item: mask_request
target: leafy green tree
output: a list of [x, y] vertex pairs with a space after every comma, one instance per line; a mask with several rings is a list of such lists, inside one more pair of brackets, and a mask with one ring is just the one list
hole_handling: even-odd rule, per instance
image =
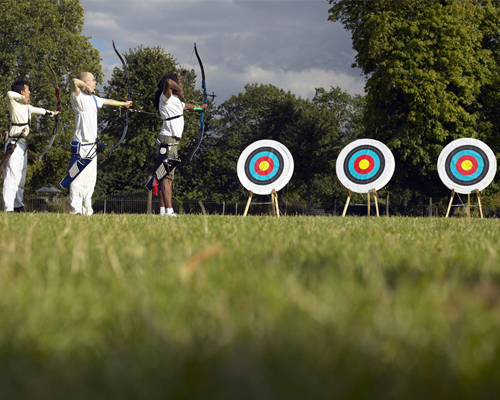
[[[78, 0], [1, 0], [0, 5], [0, 91], [3, 95], [9, 90], [12, 83], [18, 79], [27, 79], [30, 83], [32, 104], [52, 110], [56, 110], [56, 100], [53, 77], [45, 60], [50, 64], [57, 77], [61, 101], [63, 105], [56, 139], [51, 149], [38, 164], [37, 157], [47, 146], [54, 122], [52, 118], [39, 117], [32, 121], [32, 132], [29, 138], [30, 157], [27, 178], [27, 193], [33, 192], [41, 186], [49, 184], [56, 185], [64, 176], [69, 158], [68, 144], [73, 134], [74, 114], [69, 106], [70, 80], [83, 70], [93, 71], [99, 77], [101, 73], [100, 61], [98, 51], [91, 46], [89, 38], [82, 35], [84, 18], [84, 10]], [[7, 109], [4, 107], [0, 109], [0, 128], [3, 133], [9, 129], [10, 122]]]
[[498, 65], [491, 51], [495, 39], [486, 47], [485, 39], [487, 34], [498, 33], [498, 8], [491, 1], [457, 0], [440, 1], [436, 0], [374, 0], [370, 1], [346, 0], [328, 0], [332, 7], [329, 11], [331, 21], [341, 21], [352, 34], [353, 48], [358, 52], [355, 65], [360, 68], [367, 77], [367, 109], [365, 121], [367, 135], [380, 140], [387, 144], [395, 154], [397, 166], [392, 188], [403, 192], [407, 190], [428, 195], [442, 195], [447, 192], [437, 176], [436, 167], [437, 159], [444, 146], [453, 139], [464, 137], [474, 137], [485, 140], [491, 132], [482, 119], [481, 91], [493, 82]]

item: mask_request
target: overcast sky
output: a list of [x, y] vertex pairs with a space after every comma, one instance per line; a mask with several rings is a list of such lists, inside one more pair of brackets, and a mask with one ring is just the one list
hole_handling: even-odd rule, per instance
[[[140, 46], [161, 46], [175, 57], [183, 67], [194, 68], [197, 74], [201, 76], [193, 48], [195, 41], [205, 68], [207, 91], [217, 93], [216, 104], [226, 100], [231, 96], [244, 91], [244, 85], [248, 83], [271, 84], [304, 98], [312, 98], [316, 87], [328, 88], [337, 86], [351, 94], [364, 94], [364, 80], [359, 69], [350, 68], [356, 54], [352, 47], [350, 35], [341, 24], [328, 21], [329, 3], [325, 0], [238, 0], [80, 0], [85, 10], [84, 34], [91, 37], [91, 42], [100, 52], [106, 82], [113, 68], [122, 65], [112, 49], [112, 39], [121, 53]], [[196, 87], [200, 88], [201, 80]]]

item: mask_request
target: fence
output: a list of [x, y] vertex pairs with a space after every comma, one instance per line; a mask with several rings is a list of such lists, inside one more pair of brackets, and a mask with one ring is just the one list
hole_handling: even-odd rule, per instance
[[[184, 200], [173, 199], [174, 210], [180, 214], [199, 214], [203, 212], [202, 207], [207, 214], [230, 215], [242, 215], [246, 205], [246, 201], [237, 202]], [[93, 199], [93, 208], [95, 213], [110, 214], [146, 214], [148, 210], [148, 197], [105, 197]], [[26, 211], [31, 212], [49, 212], [70, 213], [69, 197], [62, 197], [26, 196], [24, 200]], [[308, 210], [307, 203], [279, 201], [280, 212], [285, 215], [341, 215], [343, 205], [335, 203], [333, 209], [326, 211], [318, 204], [313, 205]], [[272, 215], [271, 202], [252, 202], [248, 212], [249, 215]], [[348, 215], [367, 216], [367, 204], [349, 204]], [[500, 209], [486, 210], [483, 205], [483, 211], [487, 217], [500, 217]], [[159, 199], [155, 196], [152, 201], [152, 214], [159, 214]], [[438, 212], [437, 207], [432, 208], [432, 217], [445, 216]], [[465, 205], [452, 205], [458, 211], [465, 212]], [[2, 197], [0, 195], [0, 210], [4, 210]], [[479, 212], [476, 206], [471, 206], [477, 217]], [[380, 214], [385, 216], [385, 207], [380, 207]], [[422, 216], [430, 216], [428, 210], [424, 210]], [[371, 215], [375, 216], [375, 210], [372, 204]]]
[[[246, 201], [239, 202], [183, 200], [179, 200], [173, 199], [173, 209], [180, 214], [199, 214], [205, 212], [208, 214], [231, 215], [243, 215], [246, 204]], [[111, 214], [146, 214], [148, 211], [148, 197], [104, 197], [93, 199], [93, 205], [94, 213]], [[33, 212], [51, 212], [70, 213], [69, 197], [25, 197], [24, 200], [26, 211]], [[286, 215], [302, 215], [306, 214], [315, 215], [326, 215], [324, 210], [316, 207], [308, 211], [305, 203], [279, 201], [280, 212]], [[272, 203], [263, 201], [265, 202], [252, 202], [248, 212], [249, 215], [272, 215]], [[155, 196], [152, 201], [152, 213], [155, 214], [159, 213], [159, 200]]]

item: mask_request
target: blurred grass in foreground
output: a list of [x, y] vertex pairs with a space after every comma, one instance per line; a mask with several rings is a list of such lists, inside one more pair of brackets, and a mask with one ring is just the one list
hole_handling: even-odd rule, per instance
[[0, 225], [0, 397], [7, 399], [126, 399], [130, 398], [249, 399], [394, 399], [495, 398], [500, 389], [500, 226], [498, 220], [377, 218], [293, 217], [283, 218], [203, 216], [184, 215], [176, 219], [142, 215], [96, 215], [89, 218], [58, 214], [1, 214]]

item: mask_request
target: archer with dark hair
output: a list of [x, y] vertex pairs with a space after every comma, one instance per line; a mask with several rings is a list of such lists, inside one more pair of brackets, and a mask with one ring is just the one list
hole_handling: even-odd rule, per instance
[[26, 80], [22, 79], [14, 82], [11, 86], [11, 91], [21, 94], [21, 92], [25, 90], [25, 86], [29, 87], [29, 82]]
[[163, 120], [162, 128], [156, 140], [157, 148], [157, 157], [153, 174], [153, 179], [146, 185], [149, 189], [153, 184], [158, 193], [160, 202], [160, 215], [173, 216], [177, 216], [172, 207], [172, 196], [174, 175], [175, 167], [179, 162], [177, 146], [182, 136], [184, 128], [184, 111], [199, 111], [207, 109], [207, 104], [195, 105], [181, 102], [184, 95], [181, 79], [177, 74], [170, 73], [163, 76], [158, 85], [158, 90], [156, 91], [153, 103]]
[[0, 170], [5, 173], [5, 177], [3, 187], [3, 196], [5, 211], [10, 212], [14, 211], [19, 212], [24, 211], [23, 196], [26, 177], [28, 159], [27, 142], [27, 138], [30, 132], [31, 115], [34, 114], [52, 116], [57, 115], [59, 111], [49, 111], [43, 108], [35, 107], [29, 104], [30, 98], [29, 81], [22, 79], [14, 82], [11, 86], [12, 90], [7, 92], [7, 106], [10, 114], [11, 124], [5, 147], [4, 159], [0, 162]]

